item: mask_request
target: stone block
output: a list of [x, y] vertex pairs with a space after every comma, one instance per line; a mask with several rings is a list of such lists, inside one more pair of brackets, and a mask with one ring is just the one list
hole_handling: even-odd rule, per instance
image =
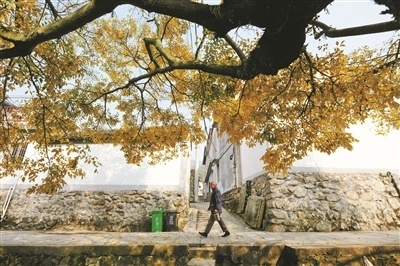
[[302, 198], [306, 196], [307, 194], [307, 189], [303, 188], [305, 187], [300, 187], [300, 186], [296, 188], [293, 193], [295, 197], [300, 198]]
[[281, 210], [269, 210], [268, 213], [271, 218], [275, 218], [284, 220], [288, 219], [288, 215], [285, 211]]
[[239, 203], [241, 188], [241, 187], [237, 188], [234, 188], [228, 191], [224, 192], [224, 193], [222, 196], [223, 207], [230, 212], [237, 212]]
[[322, 220], [318, 222], [315, 227], [316, 231], [321, 232], [330, 232], [332, 231], [332, 227], [330, 223], [330, 222]]
[[285, 232], [286, 230], [286, 226], [279, 224], [268, 224], [266, 228], [266, 231], [273, 232]]
[[247, 198], [246, 194], [246, 190], [244, 189], [242, 189], [240, 193], [239, 202], [238, 206], [237, 211], [238, 214], [242, 214], [244, 212]]
[[392, 197], [394, 198], [388, 198], [387, 200], [391, 208], [394, 210], [400, 209], [400, 200], [398, 198]]
[[263, 224], [263, 219], [265, 211], [265, 199], [262, 197], [255, 196], [251, 196], [248, 198], [244, 217], [243, 216], [244, 220], [250, 227], [257, 229], [261, 229]]
[[251, 181], [246, 181], [245, 186], [242, 187], [240, 193], [239, 201], [237, 209], [237, 213], [239, 214], [243, 214], [245, 212], [247, 200], [251, 193]]

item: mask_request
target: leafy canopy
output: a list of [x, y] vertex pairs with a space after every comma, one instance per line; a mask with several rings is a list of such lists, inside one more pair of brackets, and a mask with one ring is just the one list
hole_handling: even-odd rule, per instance
[[[316, 15], [332, 1], [316, 1], [305, 9], [303, 3], [294, 9], [285, 3], [270, 5], [259, 12], [256, 5], [267, 4], [271, 1], [226, 1], [220, 5], [213, 6], [187, 1], [73, 1], [28, 0], [24, 1], [0, 0], [0, 58], [2, 118], [0, 147], [2, 155], [0, 177], [21, 174], [22, 179], [35, 182], [40, 173], [46, 173], [42, 183], [33, 187], [31, 191], [53, 193], [65, 184], [64, 176], [85, 177], [78, 161], [96, 166], [100, 164], [90, 153], [89, 143], [111, 143], [119, 145], [129, 163], [140, 164], [144, 158], [151, 158], [151, 164], [170, 159], [186, 151], [186, 143], [201, 143], [205, 136], [203, 128], [205, 121], [212, 119], [229, 135], [232, 142], [245, 142], [250, 146], [268, 141], [271, 145], [262, 158], [269, 172], [287, 171], [295, 160], [303, 158], [312, 149], [330, 154], [340, 147], [351, 149], [355, 139], [346, 130], [350, 125], [372, 118], [380, 125], [383, 133], [399, 125], [399, 74], [398, 61], [400, 41], [392, 38], [379, 52], [362, 48], [349, 55], [343, 52], [343, 43], [337, 43], [336, 47], [321, 46], [317, 53], [309, 51], [305, 45], [305, 32], [317, 38], [345, 36], [349, 31], [332, 29], [316, 19]], [[13, 148], [33, 143], [39, 158], [26, 158], [22, 161], [13, 154]], [[7, 95], [22, 90], [28, 95], [21, 108], [6, 107]], [[275, 26], [277, 20], [263, 21], [262, 11], [273, 13], [283, 23]], [[352, 34], [376, 32], [376, 25], [351, 30]], [[383, 1], [396, 21], [396, 2]], [[380, 31], [397, 30], [399, 24], [387, 22]], [[243, 13], [254, 16], [254, 23], [239, 19]], [[254, 13], [237, 12], [238, 4]], [[113, 11], [118, 5], [130, 3], [119, 10]], [[229, 29], [239, 28], [228, 34]]]

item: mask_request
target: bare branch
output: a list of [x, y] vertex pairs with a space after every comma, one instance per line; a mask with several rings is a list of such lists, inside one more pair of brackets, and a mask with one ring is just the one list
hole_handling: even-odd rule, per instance
[[224, 38], [226, 41], [232, 48], [237, 54], [242, 62], [245, 61], [246, 57], [242, 50], [239, 48], [229, 35], [225, 35]]
[[203, 33], [202, 38], [197, 48], [195, 53], [195, 57], [194, 57], [196, 61], [199, 58], [199, 54], [204, 43], [206, 39], [206, 34], [204, 34]]
[[55, 19], [60, 17], [56, 9], [51, 1], [52, 0], [46, 0], [45, 2], [49, 7], [49, 8]]
[[154, 46], [167, 61], [168, 61], [169, 65], [173, 65], [176, 59], [174, 58], [167, 52], [163, 49], [160, 39], [144, 38], [145, 44], [146, 42], [146, 47], [148, 51], [152, 61], [159, 67], [153, 55], [152, 54], [150, 47], [148, 47], [150, 44]]

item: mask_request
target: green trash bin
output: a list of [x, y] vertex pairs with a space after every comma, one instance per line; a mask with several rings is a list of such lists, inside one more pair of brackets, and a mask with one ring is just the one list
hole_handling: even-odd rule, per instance
[[161, 209], [157, 210], [153, 210], [152, 213], [152, 232], [162, 232], [163, 226], [163, 217], [164, 211]]

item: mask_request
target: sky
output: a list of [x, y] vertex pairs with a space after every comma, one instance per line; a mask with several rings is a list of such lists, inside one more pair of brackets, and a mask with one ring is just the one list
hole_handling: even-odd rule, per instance
[[[334, 28], [339, 29], [359, 26], [383, 22], [392, 20], [390, 15], [381, 15], [380, 12], [386, 8], [376, 4], [370, 0], [337, 0], [328, 7], [327, 11], [322, 11], [320, 14], [320, 21]], [[343, 38], [331, 38], [319, 41], [317, 40], [312, 40], [308, 39], [309, 45], [317, 47], [322, 41], [327, 41], [333, 45], [336, 41], [345, 41], [346, 46], [344, 51], [350, 52], [359, 47], [366, 45], [373, 49], [379, 49], [384, 41], [396, 35], [396, 32], [385, 32], [387, 33], [382, 33], [349, 37]]]

